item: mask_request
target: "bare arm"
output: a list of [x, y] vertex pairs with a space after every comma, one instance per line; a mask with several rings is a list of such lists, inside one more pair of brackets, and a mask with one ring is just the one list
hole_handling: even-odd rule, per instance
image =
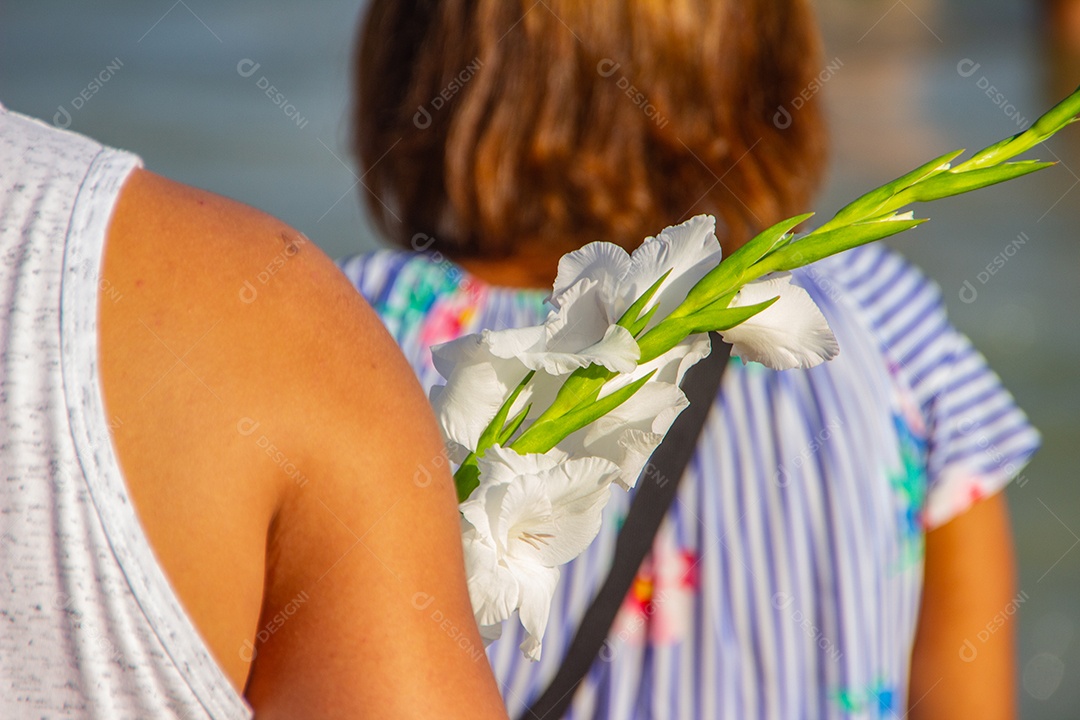
[[1000, 492], [980, 502], [960, 516], [927, 534], [924, 590], [916, 640], [913, 652], [909, 708], [911, 720], [963, 717], [976, 717], [991, 720], [1015, 718], [1014, 615], [1006, 613], [1016, 596], [1014, 560], [1007, 506], [1004, 496]]
[[456, 500], [435, 421], [416, 379], [374, 313], [324, 254], [292, 228], [251, 208], [138, 170], [129, 180], [110, 229], [104, 275], [124, 300], [105, 303], [102, 310], [103, 383], [111, 412], [125, 420], [115, 437], [122, 467], [149, 539], [186, 609], [235, 686], [244, 689], [259, 718], [506, 718], [504, 709], [473, 620], [465, 583]]
[[305, 259], [312, 283], [322, 289], [319, 299], [306, 307], [294, 306], [286, 325], [306, 328], [295, 340], [307, 348], [315, 362], [309, 373], [287, 373], [280, 380], [288, 389], [284, 395], [306, 400], [293, 409], [298, 421], [287, 430], [309, 452], [299, 463], [309, 471], [306, 485], [291, 488], [269, 537], [267, 584], [261, 628], [294, 603], [295, 611], [258, 649], [246, 692], [260, 718], [373, 717], [505, 718], [505, 714], [472, 615], [465, 584], [455, 495], [432, 414], [409, 368], [375, 316], [336, 269], [320, 255]]

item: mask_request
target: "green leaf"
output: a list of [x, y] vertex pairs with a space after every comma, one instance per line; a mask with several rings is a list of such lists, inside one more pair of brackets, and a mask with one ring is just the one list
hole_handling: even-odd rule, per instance
[[630, 329], [631, 334], [636, 337], [644, 330], [659, 309], [659, 305], [654, 305], [651, 309], [642, 316]]
[[1077, 116], [1080, 112], [1080, 87], [1038, 118], [1030, 128], [993, 144], [976, 153], [969, 159], [953, 170], [961, 172], [997, 165], [1028, 150], [1046, 140], [1068, 125], [1076, 121]]
[[778, 296], [756, 304], [731, 308], [724, 306], [708, 307], [685, 319], [693, 323], [690, 334], [714, 331], [725, 331], [742, 323], [766, 309], [777, 301]]
[[570, 374], [558, 392], [551, 406], [537, 418], [534, 424], [548, 421], [558, 417], [578, 406], [584, 399], [598, 392], [600, 387], [609, 379], [619, 374], [600, 365], [591, 364], [587, 367], [578, 369]]
[[478, 465], [478, 458], [475, 453], [471, 453], [454, 474], [454, 479], [458, 502], [464, 502], [479, 485], [479, 481], [480, 473]]
[[510, 422], [498, 440], [498, 445], [506, 445], [510, 439], [522, 424], [531, 409], [532, 405], [531, 402], [517, 414]]
[[530, 370], [523, 379], [504, 402], [493, 419], [485, 429], [479, 438], [475, 452], [481, 456], [485, 450], [497, 442], [502, 435], [507, 416], [511, 407], [525, 387], [535, 374], [535, 371]]
[[686, 317], [678, 318], [669, 317], [650, 330], [638, 340], [641, 356], [638, 364], [644, 364], [658, 357], [673, 348], [690, 334], [694, 325], [693, 321]]
[[652, 285], [630, 306], [617, 323], [619, 325], [630, 330], [631, 334], [637, 334], [633, 329], [638, 322], [640, 315], [645, 306], [652, 298], [658, 290], [661, 285], [670, 275], [674, 268], [667, 271]]
[[1052, 162], [1028, 161], [1019, 161], [986, 168], [969, 170], [957, 173], [949, 172], [937, 176], [897, 194], [887, 206], [891, 211], [915, 202], [927, 202], [957, 195], [1020, 177], [1056, 164]]
[[879, 187], [865, 194], [839, 210], [831, 220], [818, 228], [815, 232], [822, 232], [868, 219], [874, 216], [884, 214], [882, 208], [892, 197], [910, 186], [947, 171], [945, 165], [963, 153], [962, 149], [944, 154], [918, 167], [902, 176]]
[[745, 271], [778, 246], [792, 229], [813, 216], [812, 212], [786, 219], [766, 229], [721, 261], [718, 266], [705, 275], [689, 292], [683, 303], [671, 313], [670, 318], [677, 318], [687, 316], [712, 303], [719, 297], [737, 289], [748, 280], [744, 276]]
[[655, 370], [640, 379], [593, 402], [573, 410], [559, 418], [542, 423], [535, 423], [509, 446], [520, 454], [549, 452], [561, 440], [611, 411], [627, 400], [655, 374]]
[[907, 220], [890, 220], [853, 224], [824, 232], [816, 231], [780, 249], [763, 259], [755, 268], [762, 275], [772, 272], [791, 270], [854, 247], [903, 232], [924, 223], [926, 218]]
[[710, 305], [687, 317], [667, 319], [644, 336], [639, 342], [642, 355], [640, 363], [648, 362], [670, 350], [689, 335], [706, 332], [727, 330], [747, 320], [770, 306], [777, 298], [753, 305], [734, 308], [727, 307], [735, 293], [730, 293]]

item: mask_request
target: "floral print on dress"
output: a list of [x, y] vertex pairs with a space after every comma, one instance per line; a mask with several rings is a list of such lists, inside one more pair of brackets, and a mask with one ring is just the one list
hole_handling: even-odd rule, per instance
[[380, 297], [372, 299], [372, 305], [394, 338], [400, 343], [415, 339], [417, 329], [427, 321], [427, 314], [434, 304], [442, 297], [455, 294], [463, 281], [460, 272], [456, 278], [425, 255], [417, 255], [406, 260], [400, 272], [400, 282], [394, 284], [391, 289]]
[[483, 299], [484, 287], [468, 278], [460, 287], [460, 291], [435, 303], [420, 329], [420, 342], [424, 345], [431, 347], [457, 338], [470, 332], [469, 328], [476, 315], [477, 309]]
[[924, 520], [928, 529], [936, 528], [949, 519], [955, 517], [986, 497], [988, 493], [986, 489], [988, 482], [986, 477], [962, 467], [946, 468], [940, 476], [933, 495], [924, 513]]
[[900, 698], [894, 686], [889, 684], [882, 678], [873, 683], [862, 688], [847, 688], [836, 691], [833, 697], [835, 702], [843, 712], [851, 716], [878, 719], [890, 719], [903, 717], [899, 702]]
[[928, 447], [925, 424], [917, 408], [910, 401], [901, 403], [901, 411], [893, 415], [898, 447], [899, 466], [890, 471], [888, 476], [898, 507], [899, 554], [893, 572], [903, 572], [921, 563], [924, 553], [926, 523], [924, 516], [928, 485], [926, 466]]
[[372, 304], [391, 334], [408, 356], [421, 362], [429, 372], [432, 368], [430, 347], [471, 332], [478, 308], [482, 307], [488, 290], [485, 285], [440, 256], [424, 254], [416, 254], [405, 261], [400, 271], [400, 281], [386, 294], [373, 300]]
[[682, 641], [690, 631], [693, 615], [694, 594], [698, 587], [697, 569], [699, 562], [699, 555], [691, 549], [679, 547], [669, 522], [665, 521], [655, 540], [650, 554], [642, 564], [618, 613], [609, 634], [609, 643], [625, 643], [638, 646], [648, 643], [652, 645], [671, 645]]

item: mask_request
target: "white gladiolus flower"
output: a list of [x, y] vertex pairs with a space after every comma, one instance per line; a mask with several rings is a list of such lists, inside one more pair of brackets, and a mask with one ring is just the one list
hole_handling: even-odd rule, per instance
[[615, 482], [624, 489], [634, 487], [644, 467], [676, 418], [689, 403], [679, 386], [687, 370], [710, 353], [709, 341], [707, 335], [696, 335], [688, 338], [667, 353], [638, 367], [634, 372], [612, 379], [605, 387], [601, 397], [615, 391], [655, 370], [653, 378], [625, 402], [598, 420], [559, 443], [558, 447], [574, 457], [594, 455], [613, 461], [619, 468], [619, 476]]
[[518, 358], [526, 367], [555, 375], [565, 374], [594, 363], [620, 373], [633, 371], [641, 354], [635, 340], [628, 330], [615, 324], [618, 318], [611, 320], [596, 289], [597, 281], [585, 278], [575, 283], [562, 294], [560, 304], [548, 315], [544, 325], [499, 331], [485, 331], [481, 336], [494, 355], [503, 359]]
[[[580, 301], [585, 298], [574, 294], [573, 289], [582, 279], [595, 281], [582, 296], [596, 295], [595, 304], [605, 316], [608, 324], [614, 324], [631, 305], [666, 272], [671, 272], [646, 308], [659, 307], [649, 328], [668, 314], [683, 301], [691, 288], [721, 260], [721, 248], [714, 234], [715, 222], [713, 216], [699, 215], [677, 226], [667, 228], [657, 236], [646, 238], [631, 255], [613, 243], [594, 242], [565, 255], [560, 261], [551, 299], [552, 304], [557, 308]], [[580, 320], [575, 312], [575, 322]]]
[[714, 234], [715, 222], [711, 216], [699, 216], [645, 240], [632, 255], [612, 243], [594, 242], [561, 258], [551, 300], [554, 308], [541, 326], [485, 332], [461, 338], [432, 348], [435, 367], [447, 380], [447, 385], [432, 388], [431, 400], [453, 460], [460, 461], [476, 446], [479, 437], [506, 397], [530, 369], [538, 372], [510, 411], [511, 417], [530, 402], [534, 404], [526, 423], [536, 418], [550, 403], [567, 373], [594, 363], [622, 374], [604, 387], [603, 396], [656, 369], [652, 384], [668, 383], [661, 408], [657, 393], [638, 393], [617, 410], [622, 426], [608, 422], [576, 433], [568, 445], [578, 455], [604, 449], [602, 456], [623, 468], [618, 484], [631, 488], [647, 459], [687, 401], [678, 385], [687, 369], [709, 353], [705, 336], [693, 336], [655, 360], [638, 367], [639, 349], [629, 331], [615, 324], [630, 305], [665, 273], [670, 272], [646, 309], [660, 304], [655, 317], [662, 318], [682, 302], [690, 288], [720, 261], [721, 248]]
[[482, 340], [497, 358], [519, 360], [530, 369], [558, 376], [594, 363], [620, 373], [633, 373], [640, 353], [634, 339], [627, 330], [616, 324], [626, 310], [665, 273], [670, 272], [646, 309], [658, 305], [657, 318], [671, 312], [685, 297], [690, 288], [720, 261], [721, 250], [714, 234], [714, 219], [709, 216], [698, 216], [680, 225], [666, 229], [658, 236], [648, 238], [631, 254], [611, 243], [593, 242], [561, 258], [550, 302], [554, 308], [541, 326], [499, 331], [484, 331]]
[[[645, 240], [632, 254], [611, 243], [594, 242], [561, 258], [550, 302], [553, 308], [542, 325], [469, 335], [432, 348], [435, 367], [448, 382], [432, 390], [431, 399], [453, 461], [477, 464], [459, 479], [458, 491], [469, 496], [461, 505], [463, 546], [470, 599], [481, 634], [487, 642], [499, 637], [502, 622], [516, 614], [527, 634], [520, 648], [529, 659], [538, 660], [561, 565], [580, 555], [597, 535], [613, 482], [629, 490], [688, 401], [679, 386], [687, 370], [711, 351], [706, 333], [691, 335], [660, 356], [639, 365], [641, 350], [630, 331], [616, 323], [651, 286], [658, 286], [635, 320], [654, 310], [642, 332], [656, 326], [683, 302], [690, 290], [721, 260], [712, 217], [700, 216]], [[733, 354], [777, 369], [810, 367], [836, 355], [838, 346], [823, 316], [805, 290], [792, 284], [789, 274], [746, 285], [731, 302], [732, 307], [754, 305], [778, 296], [774, 305], [721, 335], [733, 345]], [[544, 416], [548, 435], [531, 447], [554, 448], [543, 454], [521, 454], [498, 443], [507, 441], [507, 420], [528, 409], [522, 428], [527, 428], [551, 407], [571, 372], [594, 364], [616, 375], [593, 386], [579, 384]], [[648, 376], [649, 380], [604, 415], [580, 421], [582, 408]], [[487, 429], [514, 391], [520, 392], [498, 425]]]
[[753, 305], [776, 297], [780, 297], [772, 306], [746, 321], [721, 333], [724, 340], [732, 345], [732, 355], [747, 361], [755, 361], [777, 370], [813, 367], [836, 356], [839, 351], [839, 346], [822, 313], [805, 290], [792, 283], [790, 274], [781, 274], [769, 279], [750, 283], [743, 287], [732, 302], [731, 307]]
[[616, 478], [619, 469], [609, 461], [596, 457], [570, 458], [556, 449], [544, 455], [520, 455], [512, 450], [496, 446], [489, 449], [480, 461], [482, 483], [460, 507], [463, 518], [463, 536], [468, 586], [476, 620], [488, 638], [497, 636], [492, 627], [511, 616], [515, 609], [528, 636], [520, 648], [532, 661], [541, 658], [541, 639], [547, 623], [550, 604], [560, 573], [558, 567], [582, 553], [599, 531], [602, 511], [608, 500], [611, 482]]
[[433, 365], [447, 381], [446, 385], [432, 387], [430, 399], [449, 452], [450, 459], [460, 463], [477, 445], [481, 435], [504, 401], [529, 371], [516, 357], [506, 359], [495, 356], [480, 335], [469, 335], [432, 347]]

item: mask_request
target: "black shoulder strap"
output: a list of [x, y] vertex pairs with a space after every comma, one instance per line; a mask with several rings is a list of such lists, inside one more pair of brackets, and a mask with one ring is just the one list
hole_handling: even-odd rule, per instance
[[609, 575], [586, 613], [557, 674], [544, 693], [521, 715], [521, 720], [555, 720], [562, 717], [568, 708], [578, 685], [602, 650], [611, 626], [644, 558], [650, 549], [661, 522], [674, 499], [678, 485], [694, 451], [708, 412], [715, 400], [732, 349], [716, 333], [710, 333], [713, 351], [686, 372], [682, 386], [690, 404], [677, 418], [663, 441], [654, 452], [639, 479], [637, 492], [626, 520], [617, 540], [613, 565]]

